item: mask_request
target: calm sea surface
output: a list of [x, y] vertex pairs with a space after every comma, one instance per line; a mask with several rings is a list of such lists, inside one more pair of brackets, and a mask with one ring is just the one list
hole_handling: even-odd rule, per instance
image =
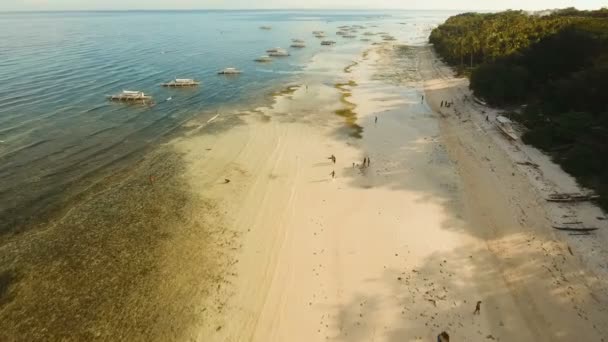
[[[222, 108], [260, 102], [274, 89], [301, 77], [308, 60], [324, 49], [357, 52], [370, 43], [360, 42], [363, 31], [390, 32], [405, 44], [425, 44], [430, 29], [455, 13], [415, 11], [404, 12], [320, 11], [182, 11], [176, 12], [120, 12], [0, 13], [0, 235], [43, 213], [67, 189], [85, 177], [129, 159], [195, 115], [211, 115]], [[252, 61], [270, 47], [289, 47], [291, 38], [303, 38], [308, 46], [302, 50], [290, 49], [291, 56], [262, 65]], [[120, 92], [124, 89], [144, 91], [154, 97], [154, 106], [109, 103], [104, 96]], [[200, 87], [191, 89], [165, 89], [158, 85], [175, 78], [195, 78], [203, 82]], [[344, 39], [334, 35], [339, 25], [363, 25], [356, 39]], [[334, 48], [321, 47], [312, 30], [323, 30], [339, 44]], [[245, 71], [238, 77], [216, 76], [217, 71], [230, 65]], [[260, 25], [270, 25], [272, 30], [260, 30]]]

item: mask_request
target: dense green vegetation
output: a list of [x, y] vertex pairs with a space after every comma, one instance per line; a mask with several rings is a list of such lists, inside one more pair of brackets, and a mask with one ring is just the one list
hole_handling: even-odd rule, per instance
[[601, 195], [601, 205], [608, 210], [608, 9], [593, 11], [581, 11], [569, 8], [546, 15], [533, 15], [518, 11], [509, 11], [489, 14], [467, 13], [452, 17], [432, 32], [430, 38], [438, 54], [448, 63], [470, 74], [470, 86], [476, 96], [493, 105], [509, 108], [516, 114], [515, 118], [527, 128], [522, 140], [548, 152], [567, 171], [576, 176], [580, 183], [593, 189]]

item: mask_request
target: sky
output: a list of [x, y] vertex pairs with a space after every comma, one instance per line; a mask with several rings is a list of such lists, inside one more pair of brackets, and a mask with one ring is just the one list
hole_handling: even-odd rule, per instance
[[487, 10], [521, 9], [534, 10], [573, 7], [581, 9], [596, 9], [607, 6], [608, 1], [603, 0], [483, 0], [427, 0], [423, 1], [417, 0], [0, 0], [0, 11], [71, 10], [129, 10], [140, 9], [144, 10], [163, 9], [288, 9], [292, 8], [309, 9], [424, 9]]

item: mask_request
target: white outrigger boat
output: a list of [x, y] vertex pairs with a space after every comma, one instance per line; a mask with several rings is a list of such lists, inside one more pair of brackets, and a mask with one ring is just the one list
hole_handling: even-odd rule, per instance
[[305, 48], [306, 46], [307, 45], [303, 42], [295, 42], [290, 46], [293, 48]]
[[278, 51], [269, 53], [269, 56], [274, 57], [286, 57], [290, 56], [289, 52], [288, 52], [285, 50], [280, 50], [282, 51]]
[[200, 82], [193, 79], [182, 79], [178, 78], [169, 82], [163, 83], [162, 82], [161, 86], [166, 87], [191, 87], [200, 85]]
[[305, 41], [301, 39], [295, 39], [295, 38], [291, 40], [293, 44], [294, 43], [305, 43]]
[[510, 139], [514, 141], [518, 140], [518, 137], [512, 125], [512, 121], [506, 117], [501, 115], [500, 115], [496, 117], [496, 127], [506, 136]]
[[120, 94], [112, 95], [108, 95], [107, 98], [112, 101], [140, 101], [144, 102], [146, 101], [153, 100], [151, 96], [145, 94], [144, 92], [138, 91], [123, 90]]
[[218, 74], [223, 75], [237, 75], [242, 73], [242, 71], [232, 67], [228, 67], [230, 68], [226, 68], [218, 72]]
[[272, 58], [270, 56], [266, 55], [262, 55], [254, 60], [254, 61], [262, 63], [269, 62], [273, 61], [272, 60]]
[[332, 46], [336, 44], [336, 43], [337, 42], [333, 41], [325, 40], [327, 41], [323, 41], [322, 40], [321, 45], [328, 46]]
[[272, 28], [271, 26], [263, 25], [265, 26], [260, 26], [260, 29], [265, 30], [271, 30]]

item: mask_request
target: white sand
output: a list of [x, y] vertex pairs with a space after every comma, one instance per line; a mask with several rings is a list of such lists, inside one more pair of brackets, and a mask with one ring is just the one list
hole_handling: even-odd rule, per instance
[[[501, 340], [506, 341], [598, 341], [607, 334], [606, 282], [591, 271], [591, 264], [600, 261], [604, 253], [579, 259], [589, 238], [580, 241], [580, 246], [555, 236], [550, 227], [550, 214], [524, 170], [516, 166], [495, 137], [473, 120], [464, 123], [453, 114], [442, 120], [436, 113], [441, 98], [453, 98], [458, 109], [474, 116], [473, 107], [464, 107], [459, 98], [466, 88], [463, 80], [454, 80], [445, 69], [433, 68], [433, 59], [427, 51], [399, 61], [398, 71], [405, 74], [395, 77], [390, 45], [365, 54], [351, 73], [342, 73], [343, 65], [317, 75], [291, 95], [280, 96], [273, 107], [246, 114], [224, 113], [208, 125], [218, 131], [214, 134], [193, 133], [172, 143], [188, 163], [187, 175], [193, 189], [205, 197], [217, 200], [241, 242], [229, 282], [217, 289], [217, 302], [203, 304], [209, 322], [195, 338], [205, 341], [432, 341], [444, 329], [457, 341]], [[362, 139], [349, 138], [343, 119], [332, 112], [342, 107], [340, 91], [330, 85], [337, 72], [344, 81], [357, 81], [346, 100], [356, 105], [357, 122], [364, 130]], [[371, 157], [370, 168], [352, 168], [352, 163], [361, 163], [365, 156]], [[477, 300], [483, 301], [480, 315], [472, 315]], [[338, 158], [335, 166], [327, 157], [333, 153]], [[420, 101], [424, 93], [429, 104]]]

